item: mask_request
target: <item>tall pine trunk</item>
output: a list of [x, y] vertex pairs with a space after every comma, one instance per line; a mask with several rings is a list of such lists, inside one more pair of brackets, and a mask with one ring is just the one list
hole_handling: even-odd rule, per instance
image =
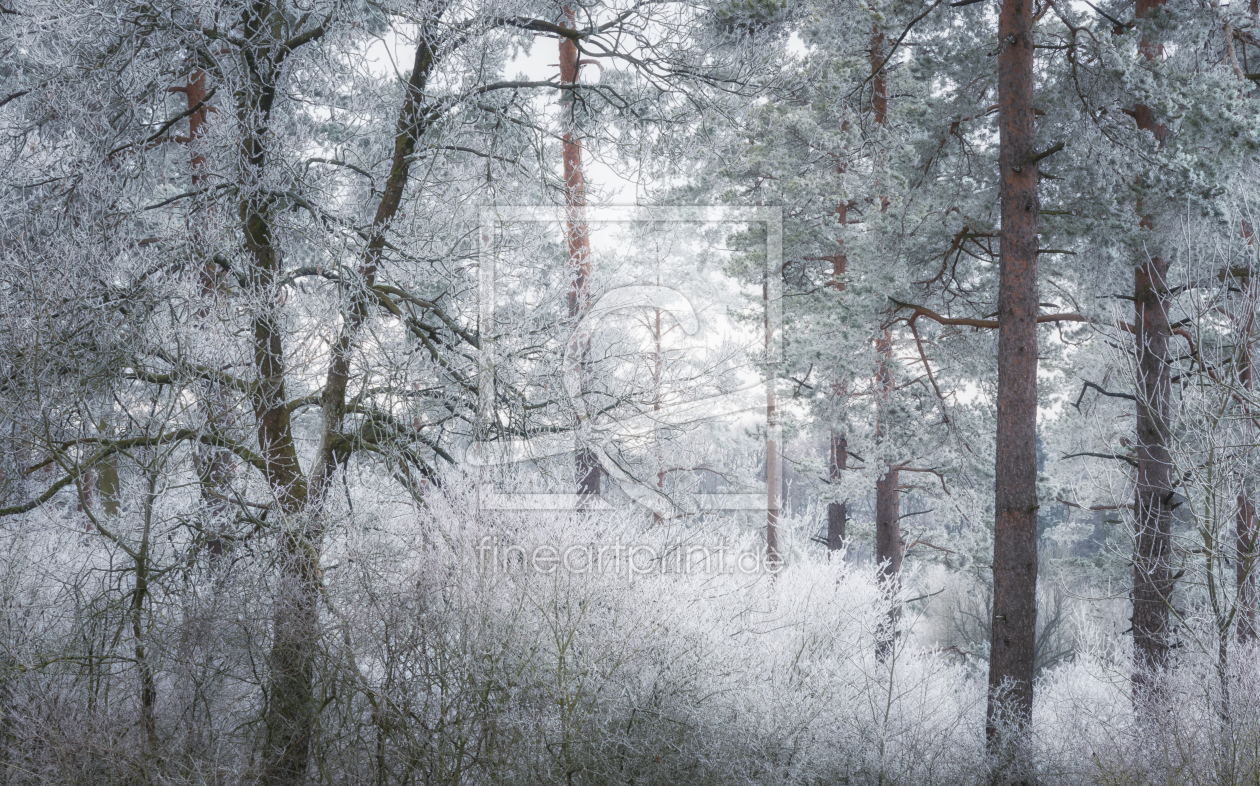
[[[765, 452], [767, 503], [766, 538], [766, 563], [773, 570], [779, 565], [781, 559], [778, 541], [778, 522], [780, 510], [779, 490], [780, 485], [779, 448], [777, 424], [775, 379], [774, 370], [769, 370], [766, 381], [766, 414], [767, 436]], [[779, 275], [778, 271], [766, 270], [763, 280], [763, 292], [765, 343], [767, 361], [772, 360], [774, 327], [771, 317], [771, 298], [770, 275]]]
[[998, 306], [999, 327], [995, 483], [995, 520], [993, 570], [993, 610], [986, 733], [992, 747], [1003, 743], [1002, 732], [1023, 730], [1031, 720], [1036, 620], [1037, 547], [1036, 428], [1037, 404], [1038, 222], [1037, 165], [1032, 160], [1035, 152], [1033, 4], [1031, 0], [1005, 0], [1000, 10], [998, 67], [1001, 200], [1001, 237]]
[[[846, 537], [847, 507], [846, 501], [831, 501], [827, 507], [827, 548], [830, 553], [842, 548]], [[840, 481], [847, 466], [847, 439], [844, 433], [833, 428], [829, 433], [828, 476], [832, 484], [836, 484]]]
[[[559, 46], [561, 84], [568, 87], [562, 91], [561, 112], [564, 129], [562, 137], [566, 216], [566, 236], [570, 282], [568, 297], [568, 313], [573, 324], [579, 325], [589, 306], [590, 247], [589, 230], [585, 214], [585, 186], [582, 165], [582, 145], [577, 133], [575, 85], [579, 84], [581, 63], [577, 46], [573, 39], [561, 38]], [[597, 496], [600, 492], [601, 470], [595, 453], [579, 441], [575, 454], [575, 475], [578, 495]], [[582, 333], [575, 336], [577, 357], [573, 359], [577, 366], [581, 389], [585, 393], [590, 349], [589, 336]], [[569, 29], [576, 29], [574, 8], [566, 5], [562, 25]]]
[[1135, 268], [1135, 323], [1137, 362], [1136, 419], [1135, 536], [1133, 606], [1135, 688], [1151, 688], [1157, 672], [1167, 665], [1170, 640], [1171, 538], [1172, 469], [1169, 448], [1169, 413], [1170, 377], [1168, 344], [1171, 333], [1165, 304], [1167, 264], [1161, 257], [1148, 257]]
[[[877, 635], [876, 654], [881, 661], [887, 658], [895, 643], [902, 608], [896, 598], [900, 588], [900, 573], [903, 553], [899, 525], [899, 470], [890, 466], [876, 482], [875, 553], [882, 588], [890, 603], [886, 619]], [[876, 343], [876, 353], [878, 358], [877, 385], [880, 411], [877, 417], [877, 441], [889, 437], [887, 422], [890, 402], [896, 391], [891, 369], [893, 346], [890, 332], [886, 331]], [[872, 105], [877, 131], [887, 127], [887, 73], [883, 67], [887, 52], [887, 37], [876, 28], [870, 42], [870, 58], [872, 73]], [[888, 202], [880, 196], [882, 213]]]
[[[900, 575], [903, 552], [900, 530], [899, 469], [890, 466], [876, 482], [876, 512], [875, 555], [881, 591], [890, 604], [885, 618], [876, 636], [876, 656], [882, 663], [890, 656], [895, 645], [902, 608], [897, 597], [900, 590]], [[877, 426], [877, 439], [886, 435], [886, 409], [894, 388], [894, 382], [888, 362], [891, 345], [891, 336], [887, 330], [884, 337], [877, 341], [877, 352], [881, 359], [877, 383], [881, 400]]]
[[[1170, 646], [1171, 550], [1172, 471], [1170, 450], [1169, 411], [1171, 390], [1168, 343], [1172, 335], [1166, 306], [1168, 264], [1161, 256], [1149, 254], [1144, 247], [1134, 270], [1136, 401], [1135, 548], [1134, 553], [1133, 619], [1135, 699], [1150, 691], [1158, 677], [1157, 673], [1167, 665]], [[1138, 103], [1133, 114], [1139, 128], [1151, 132], [1162, 147], [1166, 128], [1155, 120], [1149, 107]], [[1136, 14], [1140, 19], [1161, 5], [1164, 0], [1137, 0]], [[1160, 47], [1144, 38], [1139, 49], [1149, 62], [1159, 57]], [[1137, 208], [1142, 228], [1153, 229], [1153, 217], [1144, 213], [1143, 203], [1139, 198]]]
[[[847, 501], [835, 500], [827, 504], [827, 548], [829, 553], [841, 550], [846, 536], [847, 512]], [[831, 484], [838, 484], [847, 466], [847, 435], [842, 431], [832, 428], [829, 433], [828, 456], [828, 478]], [[847, 266], [847, 256], [842, 237], [832, 258], [832, 279], [827, 286], [842, 293], [846, 286], [843, 279]], [[840, 203], [835, 210], [837, 222], [843, 227], [847, 224], [848, 203]], [[842, 406], [845, 388], [842, 380], [833, 381], [832, 393]]]

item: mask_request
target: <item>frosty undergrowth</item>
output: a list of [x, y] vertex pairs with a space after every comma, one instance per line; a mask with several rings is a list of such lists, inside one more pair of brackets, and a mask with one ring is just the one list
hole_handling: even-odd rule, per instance
[[[349, 515], [327, 537], [321, 669], [316, 682], [323, 700], [315, 752], [320, 783], [947, 784], [985, 782], [991, 773], [984, 752], [984, 660], [941, 651], [931, 633], [933, 616], [944, 612], [929, 599], [909, 606], [897, 647], [885, 664], [875, 656], [875, 635], [888, 607], [870, 568], [802, 550], [779, 572], [679, 568], [679, 547], [758, 553], [757, 533], [728, 522], [659, 524], [636, 512], [478, 512], [475, 484], [457, 478], [429, 496], [429, 510], [401, 512], [386, 505]], [[126, 555], [43, 514], [6, 531], [3, 754], [12, 783], [241, 783], [254, 779], [263, 732], [257, 726], [273, 593], [266, 552], [241, 548], [213, 574], [170, 572], [137, 619]], [[1260, 740], [1260, 708], [1254, 652], [1236, 658], [1226, 703], [1210, 659], [1187, 650], [1166, 685], [1167, 708], [1139, 727], [1128, 692], [1128, 651], [1084, 630], [1075, 657], [1040, 677], [1030, 743], [1038, 778], [1045, 783], [1241, 783], [1254, 779]], [[533, 563], [522, 554], [582, 553], [617, 540], [664, 558], [654, 568], [641, 559], [636, 571]], [[140, 632], [157, 686], [155, 738], [142, 746], [136, 634]], [[487, 557], [487, 541], [502, 549], [498, 558]]]

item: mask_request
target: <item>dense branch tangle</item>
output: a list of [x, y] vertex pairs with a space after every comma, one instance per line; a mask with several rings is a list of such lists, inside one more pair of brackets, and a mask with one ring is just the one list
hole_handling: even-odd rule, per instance
[[[142, 223], [145, 241], [127, 244], [128, 253], [163, 255], [102, 309], [139, 320], [134, 304], [151, 287], [175, 285], [192, 272], [199, 296], [185, 298], [203, 332], [185, 341], [177, 308], [146, 325], [156, 330], [117, 371], [119, 406], [129, 419], [122, 437], [49, 434], [31, 465], [43, 488], [31, 499], [0, 509], [0, 516], [29, 512], [71, 487], [87, 494], [89, 476], [127, 453], [182, 443], [205, 446], [238, 459], [248, 472], [223, 484], [202, 478], [203, 504], [236, 506], [242, 519], [275, 536], [279, 581], [264, 686], [262, 780], [269, 784], [298, 783], [307, 776], [318, 708], [316, 693], [323, 541], [334, 509], [334, 480], [357, 455], [385, 467], [419, 505], [438, 461], [454, 462], [452, 444], [473, 430], [481, 331], [463, 312], [468, 237], [421, 260], [408, 233], [411, 199], [423, 210], [451, 161], [484, 161], [483, 187], [493, 195], [497, 171], [534, 174], [527, 156], [498, 144], [506, 137], [522, 151], [560, 138], [521, 96], [559, 92], [575, 110], [598, 101], [620, 112], [643, 114], [615, 84], [579, 84], [575, 73], [545, 80], [480, 77], [434, 82], [444, 63], [458, 62], [471, 42], [526, 34], [552, 37], [587, 59], [627, 62], [662, 90], [677, 74], [727, 90], [740, 87], [675, 60], [645, 58], [653, 46], [638, 18], [649, 8], [636, 6], [596, 21], [574, 15], [562, 20], [486, 16], [442, 1], [425, 7], [408, 32], [415, 44], [395, 86], [402, 89], [377, 114], [364, 109], [364, 128], [380, 127], [387, 111], [392, 124], [384, 163], [329, 142], [328, 136], [297, 137], [329, 86], [317, 80], [322, 49], [361, 39], [339, 5], [312, 12], [285, 8], [266, 0], [249, 0], [235, 13], [199, 20], [178, 9], [136, 8], [128, 22], [144, 32], [137, 47], [169, 46], [179, 64], [168, 83], [151, 85], [158, 96], [182, 92], [187, 104], [174, 111], [146, 97], [131, 126], [99, 151], [111, 173], [149, 163], [184, 145], [193, 187], [150, 190], [130, 208], [114, 204], [115, 220]], [[410, 336], [407, 352], [423, 368], [424, 382], [385, 362], [393, 335]], [[500, 399], [523, 412], [562, 408], [500, 384]], [[318, 120], [334, 126], [358, 107], [354, 98], [335, 94]], [[520, 422], [490, 424], [501, 438], [573, 426]], [[127, 407], [141, 399], [166, 402], [168, 422], [150, 423]], [[233, 413], [231, 418], [202, 417], [179, 401], [188, 392]], [[308, 330], [321, 296], [337, 315], [330, 336]], [[412, 270], [443, 268], [447, 280], [437, 286]], [[446, 133], [471, 130], [481, 143], [445, 138]], [[239, 490], [248, 487], [256, 501], [260, 479], [270, 499], [250, 502]], [[60, 478], [44, 479], [43, 467], [62, 466]]]

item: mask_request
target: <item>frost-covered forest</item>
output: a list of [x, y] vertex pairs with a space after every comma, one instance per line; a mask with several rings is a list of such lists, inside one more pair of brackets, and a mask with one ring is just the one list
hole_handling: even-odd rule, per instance
[[536, 0], [0, 0], [0, 782], [16, 784], [801, 784], [1260, 784], [1260, 324], [1260, 89], [1260, 0]]

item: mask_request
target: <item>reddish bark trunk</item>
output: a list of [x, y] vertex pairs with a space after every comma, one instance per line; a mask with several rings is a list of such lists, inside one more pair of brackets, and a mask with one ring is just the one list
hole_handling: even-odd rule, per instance
[[1257, 514], [1255, 504], [1246, 494], [1239, 496], [1236, 524], [1236, 568], [1237, 590], [1236, 631], [1239, 642], [1254, 642], [1257, 637], [1257, 607], [1260, 602], [1260, 593], [1257, 586]]
[[[1137, 356], [1136, 415], [1135, 534], [1133, 603], [1134, 669], [1135, 697], [1152, 688], [1157, 678], [1154, 673], [1167, 666], [1170, 646], [1171, 552], [1172, 469], [1169, 448], [1169, 402], [1171, 391], [1168, 345], [1172, 334], [1166, 307], [1168, 263], [1160, 256], [1148, 254], [1144, 248], [1134, 271], [1135, 351]], [[1166, 128], [1155, 120], [1148, 105], [1137, 104], [1134, 115], [1139, 128], [1151, 132], [1162, 147]], [[1138, 47], [1148, 61], [1158, 58], [1162, 48], [1144, 38]], [[1163, 0], [1137, 0], [1136, 15], [1140, 18], [1163, 4]], [[1144, 213], [1141, 199], [1136, 204], [1142, 228], [1153, 228], [1153, 216]]]
[[[895, 643], [901, 608], [896, 596], [900, 589], [900, 573], [903, 553], [899, 525], [899, 470], [890, 466], [876, 484], [876, 511], [875, 556], [881, 588], [891, 603], [886, 619], [877, 635], [876, 655], [882, 662], [890, 654]], [[880, 398], [880, 407], [876, 427], [876, 440], [885, 439], [887, 411], [895, 386], [889, 362], [892, 349], [891, 333], [887, 331], [875, 344], [879, 361], [877, 381]]]
[[1037, 399], [1038, 303], [1037, 256], [1038, 212], [1037, 165], [1029, 162], [1035, 146], [1033, 47], [1033, 5], [1031, 0], [1005, 0], [1000, 10], [998, 67], [1001, 195], [1001, 238], [998, 307], [998, 375], [995, 478], [995, 520], [993, 570], [993, 609], [986, 732], [991, 745], [1001, 742], [1001, 728], [1024, 728], [1031, 721], [1036, 620], [1037, 545], [1036, 432]]
[[881, 662], [886, 661], [893, 652], [899, 633], [899, 625], [902, 608], [897, 596], [900, 590], [900, 575], [903, 551], [899, 527], [899, 472], [891, 468], [876, 484], [876, 557], [881, 588], [890, 605], [885, 617], [876, 635], [876, 657]]
[[[879, 566], [879, 575], [886, 591], [891, 594], [898, 590], [903, 551], [899, 527], [899, 473], [897, 469], [889, 469], [886, 473], [876, 484], [877, 517], [876, 538], [876, 559]], [[899, 615], [899, 610], [894, 610], [893, 622]]]
[[[777, 434], [775, 377], [771, 371], [766, 381], [766, 416], [767, 430], [766, 457], [767, 519], [766, 534], [767, 564], [772, 570], [778, 566], [781, 560], [778, 541], [777, 528], [780, 509], [779, 496], [779, 463]], [[767, 358], [772, 354], [773, 328], [770, 317], [770, 287], [769, 276], [777, 273], [768, 270], [763, 281], [763, 303], [765, 307], [765, 316], [764, 323]]]
[[[566, 209], [566, 238], [571, 280], [568, 302], [569, 317], [577, 325], [589, 307], [590, 244], [588, 227], [585, 215], [585, 186], [582, 165], [582, 146], [576, 127], [574, 89], [563, 89], [561, 102], [564, 131], [562, 138]], [[601, 470], [594, 452], [579, 444], [575, 454], [575, 474], [578, 495], [599, 495]], [[571, 38], [562, 38], [559, 47], [561, 85], [578, 85], [581, 65], [577, 45]], [[584, 392], [590, 345], [588, 337], [579, 336], [578, 358], [579, 374]], [[565, 5], [563, 27], [575, 29], [575, 10]]]
[[874, 75], [872, 79], [872, 105], [875, 121], [879, 126], [887, 126], [887, 72], [882, 66], [887, 55], [887, 37], [876, 28], [871, 39], [870, 55], [872, 68]]
[[[829, 553], [842, 548], [846, 535], [847, 513], [847, 501], [831, 501], [827, 507], [827, 546]], [[842, 432], [832, 429], [829, 436], [828, 469], [829, 480], [834, 484], [839, 482], [847, 465], [847, 436]], [[840, 238], [836, 253], [832, 256], [833, 276], [828, 286], [843, 293], [846, 285], [843, 279], [847, 266], [847, 255], [844, 248], [844, 241]], [[835, 211], [838, 223], [842, 226], [847, 224], [847, 204], [842, 203], [836, 207]], [[844, 386], [842, 381], [837, 380], [833, 385], [833, 395], [837, 398], [843, 398]]]
[[[884, 625], [877, 635], [876, 654], [881, 661], [887, 658], [895, 643], [901, 612], [900, 604], [895, 599], [900, 587], [900, 573], [903, 554], [899, 526], [899, 470], [890, 467], [876, 483], [876, 519], [875, 552], [882, 587], [891, 603]], [[887, 37], [877, 29], [871, 37], [870, 60], [872, 72], [872, 107], [876, 124], [882, 127], [887, 126], [887, 71], [883, 68], [887, 53]], [[893, 344], [890, 331], [885, 331], [883, 337], [875, 342], [878, 359], [877, 382], [880, 393], [880, 411], [877, 422], [876, 437], [881, 440], [887, 437], [886, 421], [895, 386], [891, 368]], [[887, 208], [888, 200], [880, 197], [881, 213]]]
[[[827, 547], [829, 551], [836, 551], [842, 548], [846, 536], [847, 506], [846, 501], [832, 501], [827, 506]], [[829, 458], [829, 478], [833, 484], [839, 482], [847, 465], [847, 442], [846, 435], [834, 429], [830, 431]]]
[[[216, 530], [229, 517], [231, 504], [228, 488], [235, 474], [235, 456], [229, 451], [201, 445], [197, 452], [197, 468], [201, 485], [202, 501], [209, 516], [209, 524], [214, 532], [206, 546], [215, 559], [224, 552], [224, 542]], [[211, 108], [205, 105], [207, 93], [207, 72], [197, 67], [192, 71], [186, 85], [180, 90], [185, 94], [187, 107], [193, 111], [189, 116], [189, 133], [186, 142], [190, 147], [190, 181], [194, 191], [201, 189], [205, 176], [205, 155], [200, 145]], [[198, 318], [204, 322], [211, 316], [211, 303], [221, 290], [221, 272], [213, 260], [213, 250], [205, 247], [205, 234], [202, 229], [207, 224], [209, 207], [190, 217], [190, 233], [195, 247], [194, 252], [201, 261], [198, 275], [202, 296], [208, 302], [198, 310]], [[229, 392], [213, 381], [203, 383], [205, 397], [203, 403], [209, 428], [225, 431], [232, 426], [232, 404]]]
[[[651, 327], [654, 344], [654, 359], [652, 376], [654, 393], [653, 406], [653, 411], [658, 414], [662, 407], [663, 338], [661, 319], [661, 309], [655, 307], [653, 321]], [[659, 432], [659, 420], [655, 437], [657, 468], [656, 483], [658, 494], [664, 497], [665, 464]], [[654, 523], [659, 524], [664, 520], [661, 512], [653, 512]], [[659, 276], [656, 283], [659, 287]]]
[[1137, 685], [1150, 685], [1153, 672], [1167, 665], [1170, 641], [1171, 550], [1172, 469], [1169, 448], [1169, 411], [1170, 377], [1168, 345], [1171, 334], [1165, 302], [1167, 264], [1161, 257], [1150, 257], [1135, 268], [1135, 319], [1137, 363], [1135, 517], [1134, 589], [1133, 628], [1135, 655], [1135, 681]]

